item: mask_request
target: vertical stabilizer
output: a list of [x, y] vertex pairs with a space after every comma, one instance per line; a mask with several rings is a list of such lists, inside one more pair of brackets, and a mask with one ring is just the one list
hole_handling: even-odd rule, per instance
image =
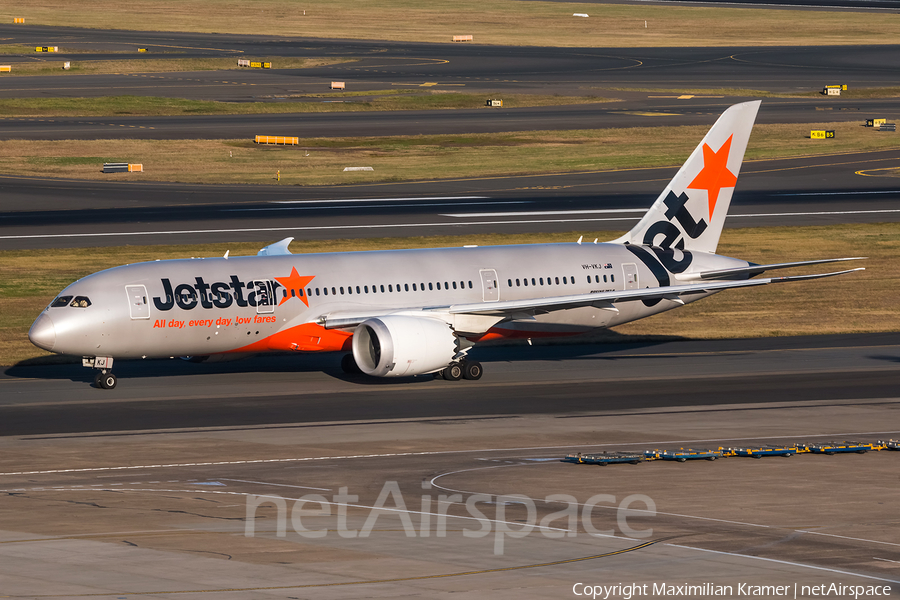
[[761, 101], [752, 101], [732, 106], [723, 113], [639, 223], [627, 234], [614, 242], [714, 253], [723, 227], [749, 138]]

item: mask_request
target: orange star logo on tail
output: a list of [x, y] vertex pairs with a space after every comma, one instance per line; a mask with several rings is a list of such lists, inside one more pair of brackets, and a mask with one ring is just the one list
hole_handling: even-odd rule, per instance
[[274, 279], [292, 293], [284, 296], [279, 303], [279, 306], [295, 296], [300, 298], [308, 308], [309, 304], [307, 296], [304, 290], [305, 286], [316, 276], [300, 276], [295, 267], [292, 267], [292, 271], [289, 277], [275, 277]]
[[707, 144], [703, 144], [703, 153], [704, 167], [687, 188], [692, 189], [706, 189], [708, 193], [709, 207], [709, 218], [712, 219], [719, 193], [722, 188], [733, 188], [737, 181], [737, 177], [727, 169], [727, 163], [733, 136], [732, 134], [716, 153]]

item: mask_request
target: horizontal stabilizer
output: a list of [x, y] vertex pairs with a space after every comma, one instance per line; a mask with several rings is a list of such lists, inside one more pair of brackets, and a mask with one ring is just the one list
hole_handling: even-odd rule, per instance
[[697, 273], [687, 273], [675, 275], [675, 278], [681, 281], [693, 281], [719, 279], [736, 279], [746, 277], [753, 277], [767, 271], [771, 270], [830, 263], [859, 260], [863, 260], [867, 257], [853, 257], [847, 258], [826, 259], [762, 265], [752, 263], [746, 267], [705, 271]]

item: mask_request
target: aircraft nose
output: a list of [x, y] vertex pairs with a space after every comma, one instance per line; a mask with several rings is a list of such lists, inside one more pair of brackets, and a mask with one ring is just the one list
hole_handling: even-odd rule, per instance
[[42, 313], [34, 322], [28, 334], [31, 342], [35, 345], [51, 352], [56, 342], [56, 333], [54, 324], [50, 317], [46, 313]]

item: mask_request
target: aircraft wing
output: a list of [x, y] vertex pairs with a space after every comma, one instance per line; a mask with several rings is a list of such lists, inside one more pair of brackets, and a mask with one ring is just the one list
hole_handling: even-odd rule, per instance
[[666, 299], [682, 304], [681, 295], [709, 293], [727, 289], [758, 286], [770, 284], [816, 279], [840, 275], [865, 269], [857, 268], [843, 271], [819, 274], [791, 276], [733, 281], [714, 281], [671, 286], [553, 297], [534, 299], [463, 304], [450, 306], [448, 312], [454, 314], [499, 315], [532, 314], [540, 314], [554, 311], [586, 306], [616, 311], [615, 303], [628, 301]]

